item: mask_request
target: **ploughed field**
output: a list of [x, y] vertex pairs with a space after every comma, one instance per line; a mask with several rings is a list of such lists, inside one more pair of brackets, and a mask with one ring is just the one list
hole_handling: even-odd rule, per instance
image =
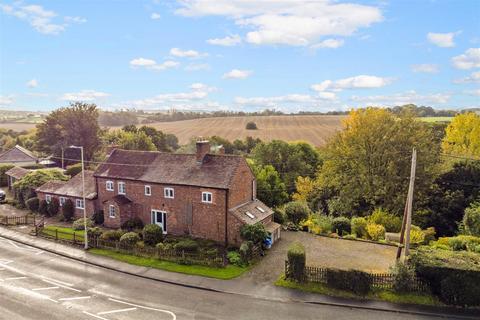
[[[307, 115], [287, 115], [283, 116], [261, 116], [227, 117], [209, 118], [170, 122], [156, 123], [148, 124], [167, 133], [173, 133], [178, 137], [180, 144], [188, 143], [191, 138], [200, 136], [204, 137], [216, 135], [232, 141], [236, 139], [242, 139], [248, 136], [257, 137], [263, 140], [268, 141], [275, 139], [290, 141], [296, 141], [301, 140], [309, 142], [316, 146], [322, 146], [335, 132], [341, 128], [341, 121], [345, 116]], [[246, 130], [246, 124], [251, 121], [255, 122], [257, 126], [258, 130]]]

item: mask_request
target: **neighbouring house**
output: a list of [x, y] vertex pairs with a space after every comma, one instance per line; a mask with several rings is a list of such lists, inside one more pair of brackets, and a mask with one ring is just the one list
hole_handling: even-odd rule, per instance
[[20, 167], [16, 166], [12, 168], [5, 172], [5, 174], [7, 177], [7, 182], [8, 190], [13, 190], [13, 185], [17, 180], [21, 179], [26, 175], [32, 171], [32, 170], [27, 169]]
[[24, 167], [34, 166], [38, 164], [39, 160], [32, 152], [18, 145], [0, 154], [0, 164], [12, 164], [17, 166]]
[[238, 245], [241, 243], [240, 228], [246, 224], [262, 223], [270, 233], [273, 241], [278, 240], [280, 236], [280, 226], [273, 221], [273, 211], [256, 198], [256, 180], [245, 159], [240, 156], [217, 154], [210, 154], [210, 145], [208, 141], [197, 141], [195, 154], [179, 154], [143, 151], [113, 150], [106, 161], [99, 166], [94, 175], [98, 194], [97, 203], [104, 212], [106, 227], [117, 228], [130, 218], [138, 217], [146, 224], [153, 223], [159, 225], [165, 234], [184, 235], [209, 239], [226, 244]]
[[82, 179], [82, 174], [78, 174], [69, 180], [67, 181], [58, 181], [56, 180], [47, 182], [35, 190], [40, 201], [41, 200], [45, 200], [49, 202], [54, 198], [58, 198], [61, 207], [69, 198], [72, 201], [75, 209], [74, 214], [74, 218], [81, 218], [84, 214], [85, 209], [87, 217], [91, 217], [98, 208], [96, 185], [93, 171], [85, 170], [85, 203], [83, 202]]

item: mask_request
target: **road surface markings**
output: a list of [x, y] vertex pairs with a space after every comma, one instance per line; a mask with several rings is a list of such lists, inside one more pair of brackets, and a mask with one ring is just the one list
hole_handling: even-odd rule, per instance
[[136, 307], [147, 310], [149, 310], [166, 313], [172, 316], [173, 320], [176, 320], [176, 314], [168, 310], [159, 309], [150, 307], [148, 307], [127, 302], [111, 298], [109, 298], [109, 300], [115, 302]]
[[98, 319], [105, 320], [110, 320], [103, 317], [99, 316], [95, 314], [90, 313], [86, 311], [83, 311], [84, 314], [91, 316]]
[[67, 301], [76, 300], [89, 299], [92, 297], [90, 296], [83, 296], [79, 297], [75, 297], [63, 298], [57, 299], [60, 301]]
[[83, 291], [73, 288], [72, 288], [68, 286], [57, 283], [56, 282], [44, 279], [40, 279], [45, 282], [53, 285], [62, 288], [73, 291], [77, 292], [81, 292]]
[[131, 308], [119, 309], [107, 311], [97, 313], [97, 315], [104, 315], [108, 314], [124, 312], [133, 311], [137, 310], [136, 306]]
[[53, 287], [49, 287], [35, 288], [31, 290], [33, 291], [42, 291], [55, 289], [59, 289], [61, 287], [55, 286], [51, 286]]
[[56, 282], [65, 286], [69, 286], [69, 287], [73, 286], [73, 284], [65, 282], [55, 279], [43, 276], [40, 277], [43, 279], [44, 279]]
[[25, 279], [28, 277], [22, 276], [20, 277], [13, 277], [5, 278], [4, 280], [8, 281], [9, 280], [16, 280]]

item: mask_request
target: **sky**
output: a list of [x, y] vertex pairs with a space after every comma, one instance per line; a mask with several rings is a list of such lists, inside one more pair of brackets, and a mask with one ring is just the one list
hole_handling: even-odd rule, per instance
[[274, 108], [286, 112], [344, 110], [368, 106], [392, 106], [410, 103], [444, 109], [480, 107], [480, 0], [348, 0], [344, 1], [322, 0], [268, 0], [262, 1], [240, 0], [148, 0], [14, 1], [0, 0], [0, 109], [17, 110], [48, 111], [78, 101], [93, 103], [106, 110], [129, 108], [148, 110], [235, 110], [254, 111]]

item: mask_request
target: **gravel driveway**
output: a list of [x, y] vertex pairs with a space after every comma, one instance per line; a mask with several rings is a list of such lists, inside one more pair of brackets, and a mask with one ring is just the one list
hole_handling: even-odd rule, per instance
[[291, 243], [297, 241], [301, 242], [305, 246], [307, 255], [307, 265], [331, 267], [342, 269], [355, 269], [373, 272], [387, 272], [390, 266], [395, 263], [396, 248], [389, 246], [369, 243], [357, 241], [353, 241], [323, 237], [304, 232], [293, 232], [283, 231], [281, 236], [282, 238], [252, 270], [241, 277], [256, 283], [274, 282], [284, 271], [284, 264], [288, 248]]

